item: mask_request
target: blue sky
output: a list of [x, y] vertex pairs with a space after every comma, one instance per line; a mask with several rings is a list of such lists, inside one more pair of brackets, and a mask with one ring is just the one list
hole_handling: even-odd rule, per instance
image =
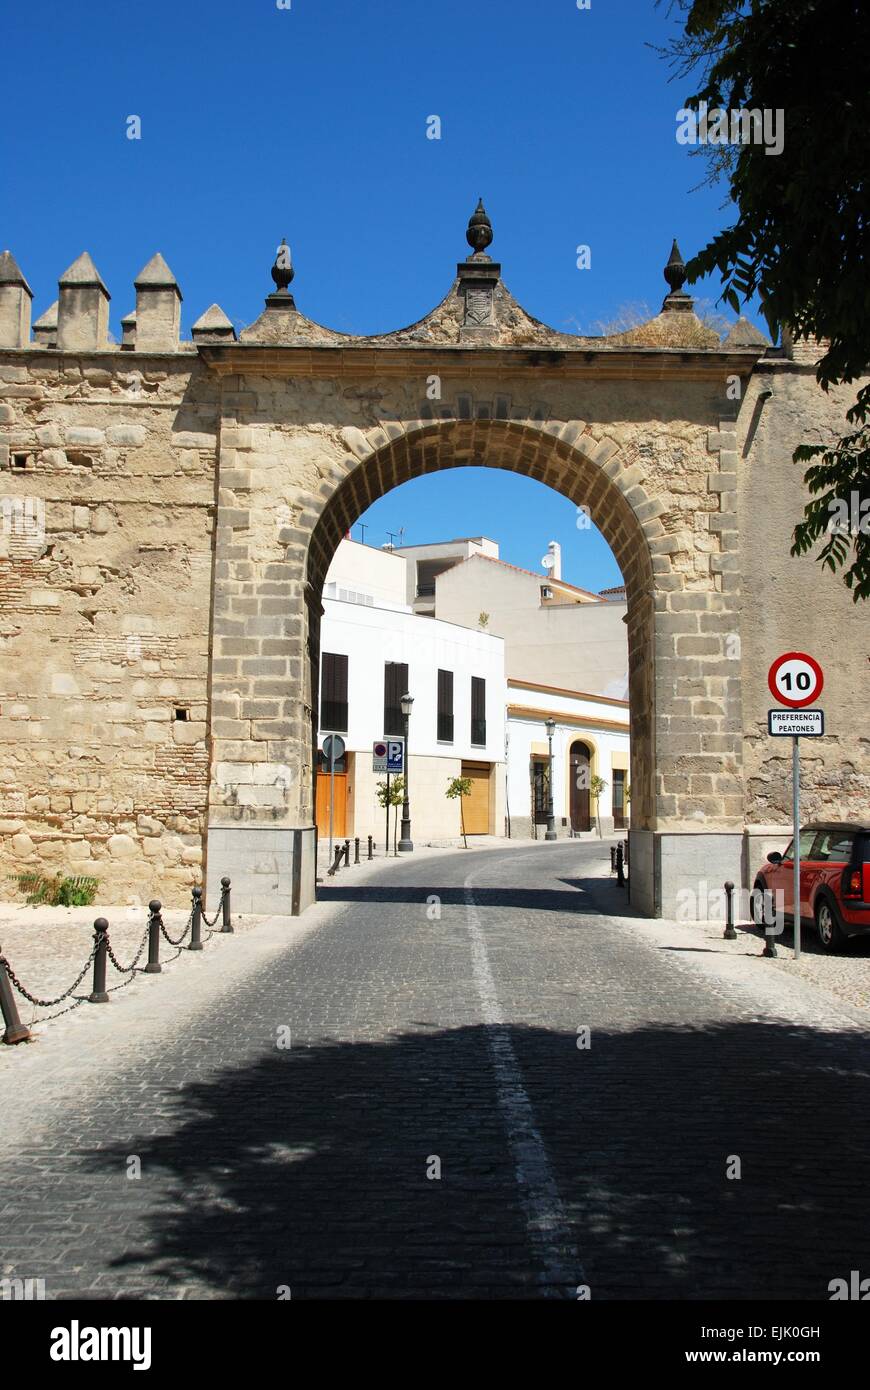
[[[675, 142], [676, 113], [688, 92], [649, 47], [673, 32], [674, 20], [651, 0], [591, 0], [591, 10], [577, 10], [576, 0], [292, 0], [288, 10], [271, 0], [149, 0], [148, 5], [46, 0], [8, 7], [4, 24], [2, 245], [12, 250], [34, 290], [35, 317], [56, 297], [56, 278], [84, 248], [90, 251], [112, 295], [112, 331], [134, 304], [133, 276], [159, 248], [184, 292], [183, 331], [215, 300], [240, 326], [258, 316], [277, 242], [286, 234], [297, 266], [293, 290], [302, 313], [343, 331], [376, 333], [414, 322], [444, 297], [466, 248], [464, 227], [482, 194], [496, 233], [490, 253], [502, 263], [504, 281], [530, 313], [564, 331], [594, 331], [629, 303], [657, 308], [666, 289], [661, 273], [675, 235], [687, 257], [730, 218], [723, 189], [696, 189], [705, 169]], [[606, 546], [586, 533], [578, 546], [574, 508], [538, 484], [494, 471], [462, 470], [407, 485], [372, 508], [367, 539], [380, 543], [388, 526], [405, 525], [407, 542], [482, 530], [500, 541], [504, 558], [535, 568], [549, 538], [562, 540], [566, 578], [595, 589], [619, 580]], [[591, 246], [592, 268], [578, 271], [575, 247]], [[441, 116], [442, 139], [426, 139], [427, 116]], [[129, 115], [141, 117], [142, 139], [126, 139]], [[714, 298], [714, 284], [695, 291]]]

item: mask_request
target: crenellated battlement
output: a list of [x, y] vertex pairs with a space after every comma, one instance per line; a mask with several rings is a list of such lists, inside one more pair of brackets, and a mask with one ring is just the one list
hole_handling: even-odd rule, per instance
[[89, 253], [85, 251], [63, 272], [58, 281], [58, 297], [31, 325], [32, 290], [10, 250], [0, 252], [0, 349], [50, 349], [68, 353], [89, 353], [97, 351], [168, 353], [193, 349], [197, 344], [236, 341], [234, 326], [217, 304], [212, 304], [193, 325], [191, 342], [182, 341], [180, 332], [182, 294], [176, 278], [160, 252], [155, 253], [134, 279], [135, 309], [121, 319], [122, 342], [112, 342], [109, 332], [109, 306], [111, 295]]
[[190, 341], [180, 338], [182, 291], [163, 255], [157, 251], [134, 277], [135, 307], [120, 320], [121, 342], [112, 341], [109, 332], [110, 293], [89, 253], [83, 252], [58, 279], [58, 298], [31, 324], [32, 290], [11, 251], [0, 254], [0, 350], [45, 349], [68, 353], [116, 352], [160, 354], [194, 352], [200, 347], [239, 343], [270, 347], [384, 347], [423, 348], [446, 346], [547, 349], [576, 354], [663, 353], [780, 355], [805, 365], [819, 358], [818, 345], [784, 340], [784, 349], [773, 350], [764, 334], [742, 317], [725, 336], [695, 314], [695, 302], [685, 290], [686, 268], [676, 240], [663, 273], [669, 289], [658, 313], [621, 331], [594, 335], [562, 332], [538, 320], [519, 304], [502, 280], [501, 265], [486, 252], [493, 235], [491, 225], [481, 202], [472, 217], [466, 234], [472, 253], [458, 263], [454, 280], [443, 300], [416, 323], [381, 334], [367, 336], [342, 332], [309, 319], [299, 310], [289, 286], [295, 275], [288, 245], [282, 240], [270, 271], [275, 288], [266, 295], [262, 313], [238, 333], [220, 305], [213, 302], [192, 324]]

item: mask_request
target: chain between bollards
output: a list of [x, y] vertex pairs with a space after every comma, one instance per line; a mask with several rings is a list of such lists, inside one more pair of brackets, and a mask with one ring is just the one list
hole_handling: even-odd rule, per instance
[[5, 1025], [3, 1042], [9, 1044], [15, 1044], [29, 1040], [31, 1036], [31, 1030], [21, 1022], [13, 992], [9, 980], [5, 958], [0, 952], [0, 1005]]

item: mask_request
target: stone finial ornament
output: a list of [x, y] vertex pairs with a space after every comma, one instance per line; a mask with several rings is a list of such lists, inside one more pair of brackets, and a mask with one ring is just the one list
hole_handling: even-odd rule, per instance
[[693, 298], [683, 290], [687, 277], [686, 267], [676, 239], [674, 239], [669, 259], [663, 271], [663, 275], [671, 290], [663, 302], [663, 309], [690, 309], [694, 304]]
[[663, 275], [672, 293], [679, 293], [682, 289], [686, 279], [686, 267], [676, 239], [674, 239], [669, 259], [663, 271]]
[[295, 275], [295, 270], [292, 264], [290, 248], [284, 237], [277, 249], [275, 261], [271, 269], [271, 276], [277, 289], [266, 297], [266, 308], [286, 308], [295, 309], [295, 301], [288, 288]]
[[282, 238], [282, 242], [277, 249], [275, 262], [271, 270], [271, 276], [276, 286], [277, 291], [287, 290], [295, 275], [295, 271], [292, 264], [290, 248], [286, 241], [286, 238]]
[[492, 225], [483, 205], [482, 198], [480, 198], [476, 209], [469, 221], [466, 233], [466, 239], [471, 248], [473, 256], [483, 256], [493, 239]]

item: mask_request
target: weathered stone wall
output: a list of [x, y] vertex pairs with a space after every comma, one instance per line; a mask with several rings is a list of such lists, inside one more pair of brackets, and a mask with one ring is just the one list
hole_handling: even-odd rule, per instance
[[[157, 896], [177, 903], [200, 874], [209, 772], [206, 737], [216, 413], [213, 380], [190, 351], [152, 359], [116, 351], [79, 356], [32, 350], [0, 359], [0, 484], [4, 523], [0, 535], [0, 890], [7, 897], [15, 892], [6, 875], [28, 870], [98, 876], [102, 900]], [[26, 454], [26, 469], [14, 466]]]
[[801, 518], [807, 494], [802, 482], [804, 466], [792, 463], [792, 452], [800, 442], [833, 442], [849, 429], [844, 415], [854, 400], [858, 385], [824, 392], [816, 385], [813, 363], [818, 354], [805, 343], [795, 344], [796, 359], [759, 363], [741, 412], [737, 464], [739, 496], [738, 514], [743, 592], [740, 632], [747, 823], [758, 833], [777, 830], [791, 836], [791, 740], [767, 735], [767, 710], [775, 705], [767, 685], [768, 666], [775, 657], [790, 650], [806, 651], [822, 664], [826, 684], [816, 705], [826, 712], [826, 736], [801, 741], [802, 819], [825, 817], [866, 820], [870, 803], [870, 683], [868, 677], [870, 610], [866, 602], [855, 605], [840, 576], [823, 569], [808, 555], [793, 558], [789, 553], [794, 527]]

